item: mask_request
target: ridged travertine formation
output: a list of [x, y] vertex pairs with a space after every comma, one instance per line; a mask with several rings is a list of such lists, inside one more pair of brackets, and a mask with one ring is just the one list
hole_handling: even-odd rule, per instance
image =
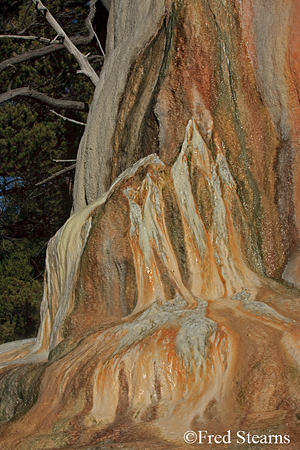
[[73, 215], [49, 242], [40, 329], [36, 339], [0, 346], [0, 450], [81, 449], [187, 449], [182, 437], [187, 430], [205, 430], [214, 435], [231, 431], [232, 443], [217, 448], [251, 450], [254, 444], [239, 445], [234, 437], [238, 429], [264, 436], [288, 436], [290, 445], [270, 443], [268, 449], [299, 449], [300, 376], [299, 239], [299, 100], [299, 7], [297, 1], [277, 0], [149, 0], [111, 1], [106, 58], [78, 154]]
[[299, 287], [299, 210], [297, 198], [299, 190], [299, 125], [300, 110], [298, 98], [300, 65], [298, 20], [300, 13], [298, 0], [261, 0], [191, 1], [151, 0], [141, 3], [135, 0], [126, 8], [121, 0], [112, 2], [108, 31], [107, 58], [95, 95], [85, 134], [79, 150], [74, 197], [74, 211], [95, 200], [107, 190], [115, 177], [138, 160], [152, 153], [157, 153], [168, 166], [175, 160], [184, 138], [185, 127], [191, 117], [195, 119], [207, 144], [214, 133], [222, 139], [226, 159], [238, 188], [238, 194], [246, 208], [247, 218], [251, 223], [265, 272], [269, 276], [278, 278], [283, 276], [286, 281]]
[[[145, 426], [151, 424], [151, 438], [180, 443], [186, 429], [204, 426], [211, 430], [253, 426], [256, 412], [260, 414], [262, 431], [271, 426], [284, 426], [283, 418], [287, 413], [292, 424], [284, 431], [289, 434], [297, 419], [297, 377], [300, 354], [297, 343], [299, 316], [292, 293], [260, 275], [261, 261], [253, 256], [257, 251], [245, 212], [236, 191], [236, 185], [218, 141], [213, 152], [207, 146], [194, 120], [189, 121], [181, 151], [170, 170], [156, 155], [148, 156], [123, 173], [103, 197], [70, 218], [49, 244], [41, 326], [37, 340], [21, 352], [22, 360], [17, 361], [7, 353], [2, 356], [3, 377], [1, 383], [2, 400], [6, 406], [1, 411], [4, 422], [15, 416], [19, 420], [5, 423], [3, 435], [4, 448], [63, 448], [78, 448], [111, 440], [118, 442], [114, 434], [116, 428], [142, 433]], [[241, 232], [248, 242], [247, 250], [242, 248]], [[246, 263], [247, 254], [252, 257], [253, 267]]]

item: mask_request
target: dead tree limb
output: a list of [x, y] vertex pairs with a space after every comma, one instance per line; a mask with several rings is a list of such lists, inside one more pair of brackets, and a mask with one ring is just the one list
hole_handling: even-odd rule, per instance
[[86, 123], [75, 120], [64, 116], [60, 114], [53, 110], [51, 110], [49, 111], [61, 118], [65, 121], [67, 121], [83, 126], [87, 125], [86, 124]]
[[48, 182], [65, 173], [74, 169], [75, 169], [76, 165], [76, 163], [68, 167], [59, 171], [47, 178], [36, 184], [35, 185], [35, 186], [39, 186]]
[[40, 103], [42, 103], [53, 108], [58, 109], [72, 110], [75, 111], [87, 112], [89, 108], [87, 103], [78, 101], [74, 101], [61, 99], [56, 99], [27, 87], [23, 87], [11, 90], [10, 90], [0, 95], [0, 104], [18, 97], [25, 97], [30, 98]]
[[57, 160], [53, 159], [53, 162], [59, 163], [64, 162], [75, 162], [76, 160], [77, 159], [63, 160]]
[[90, 78], [95, 86], [100, 78], [98, 76], [88, 61], [88, 58], [80, 52], [55, 19], [49, 11], [43, 4], [40, 0], [32, 0], [36, 7], [38, 11], [40, 11], [44, 14], [45, 18], [52, 27], [57, 33], [57, 35], [62, 41], [62, 43], [67, 50], [74, 56], [81, 68], [78, 72], [84, 74]]
[[92, 19], [93, 21], [96, 12], [96, 8], [95, 3], [96, 5], [97, 0], [90, 0], [90, 11], [88, 16], [86, 20], [86, 25], [88, 29], [90, 35], [94, 35], [96, 39], [98, 45], [100, 49], [103, 56], [104, 57], [105, 57], [105, 53], [103, 49], [100, 41], [94, 29], [92, 23]]
[[[24, 62], [33, 60], [50, 54], [57, 51], [63, 50], [65, 48], [64, 44], [56, 43], [35, 50], [23, 53], [7, 59], [0, 63], [0, 74], [4, 70], [11, 66]], [[86, 45], [90, 43], [92, 39], [92, 36], [88, 36], [86, 37], [75, 37], [69, 38], [73, 43], [77, 45]], [[9, 37], [11, 36], [6, 36]]]
[[31, 36], [13, 35], [0, 35], [0, 39], [9, 39], [28, 40], [33, 40], [38, 41], [44, 43], [50, 43], [50, 39], [42, 37], [36, 36]]

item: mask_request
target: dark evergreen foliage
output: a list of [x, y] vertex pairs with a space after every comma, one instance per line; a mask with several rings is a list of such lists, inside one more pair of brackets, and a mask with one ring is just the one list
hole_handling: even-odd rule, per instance
[[[0, 343], [16, 339], [21, 339], [35, 335], [39, 321], [39, 308], [42, 296], [42, 285], [46, 242], [66, 220], [70, 212], [74, 170], [40, 186], [35, 185], [68, 165], [67, 163], [57, 163], [52, 160], [65, 160], [76, 159], [76, 153], [84, 127], [61, 119], [52, 113], [46, 106], [29, 99], [15, 99], [0, 105]], [[66, 50], [61, 50], [47, 56], [11, 66], [0, 73], [0, 93], [13, 89], [26, 86], [55, 98], [90, 102], [93, 94], [94, 86], [84, 75], [77, 75], [78, 64]], [[0, 35], [32, 35], [54, 39], [55, 33], [44, 19], [42, 14], [37, 12], [31, 1], [11, 1], [5, 0], [1, 2], [0, 23]], [[49, 0], [44, 2], [59, 23], [69, 36], [89, 35], [85, 25], [85, 20], [89, 12], [89, 3], [81, 0]], [[43, 47], [44, 43], [32, 40], [6, 39], [0, 39], [0, 63], [16, 55]], [[82, 122], [86, 121], [86, 113], [59, 111], [61, 114]], [[94, 39], [89, 46], [80, 49], [83, 53], [100, 54]], [[103, 17], [103, 23], [98, 22], [95, 26], [105, 38], [104, 30], [107, 17]], [[93, 64], [94, 69], [99, 73], [102, 61], [96, 57]]]

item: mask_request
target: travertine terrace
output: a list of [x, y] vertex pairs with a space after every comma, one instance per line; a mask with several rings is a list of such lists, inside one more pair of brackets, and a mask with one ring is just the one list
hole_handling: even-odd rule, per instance
[[[260, 435], [288, 435], [291, 443], [267, 447], [298, 449], [300, 440], [300, 387], [299, 222], [299, 87], [299, 8], [297, 0], [134, 0], [127, 2], [112, 0], [108, 26], [107, 54], [78, 154], [73, 214], [49, 243], [40, 329], [36, 339], [0, 346], [0, 448], [5, 450], [76, 449], [187, 449], [183, 436], [186, 430], [206, 430], [214, 435], [244, 429]], [[242, 448], [233, 441], [216, 448]], [[254, 448], [245, 443], [243, 449]]]

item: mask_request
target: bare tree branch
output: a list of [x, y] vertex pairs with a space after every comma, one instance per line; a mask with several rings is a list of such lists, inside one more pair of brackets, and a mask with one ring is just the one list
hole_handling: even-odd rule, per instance
[[89, 63], [87, 57], [82, 54], [73, 43], [49, 11], [43, 4], [40, 0], [32, 0], [38, 10], [42, 12], [48, 22], [53, 28], [57, 33], [59, 37], [63, 40], [63, 44], [68, 51], [73, 55], [79, 64], [81, 69], [77, 73], [83, 73], [90, 78], [94, 85], [96, 85], [99, 79], [98, 75], [96, 73], [92, 67]]
[[4, 39], [7, 38], [11, 39], [28, 40], [36, 40], [40, 42], [46, 43], [50, 43], [50, 39], [42, 37], [36, 36], [31, 36], [13, 35], [0, 35], [0, 39]]
[[68, 121], [79, 125], [85, 126], [87, 124], [79, 121], [77, 121], [75, 120], [64, 116], [60, 114], [53, 110], [50, 110], [50, 112], [51, 112], [63, 119], [64, 121]]
[[92, 21], [94, 18], [96, 12], [96, 8], [95, 3], [96, 5], [97, 0], [90, 0], [90, 11], [88, 16], [86, 20], [86, 25], [89, 31], [90, 35], [94, 35], [98, 44], [99, 47], [102, 53], [103, 57], [105, 57], [105, 53], [103, 49], [100, 41], [92, 25]]
[[35, 20], [33, 21], [25, 28], [20, 32], [20, 35], [23, 35], [25, 33], [36, 23]]
[[59, 171], [47, 178], [36, 184], [35, 185], [35, 186], [39, 186], [54, 179], [59, 176], [65, 173], [74, 169], [75, 169], [76, 165], [76, 163], [68, 167]]
[[[58, 43], [54, 44], [51, 44], [47, 46], [43, 47], [39, 49], [23, 53], [24, 54], [17, 55], [4, 61], [0, 63], [0, 74], [4, 70], [13, 65], [27, 61], [33, 60], [47, 55], [57, 51], [63, 50], [65, 48], [63, 44]], [[86, 37], [75, 37], [69, 38], [73, 43], [77, 45], [85, 45], [91, 43], [92, 37], [88, 36]], [[7, 37], [12, 37], [10, 36], [4, 36]]]
[[57, 163], [66, 162], [75, 162], [76, 160], [77, 159], [63, 160], [54, 160], [56, 159], [52, 160]]
[[18, 97], [25, 97], [30, 98], [36, 101], [47, 105], [53, 108], [59, 109], [63, 109], [77, 111], [88, 112], [88, 104], [84, 102], [59, 99], [56, 99], [39, 92], [27, 87], [23, 87], [8, 91], [0, 95], [0, 104]]

